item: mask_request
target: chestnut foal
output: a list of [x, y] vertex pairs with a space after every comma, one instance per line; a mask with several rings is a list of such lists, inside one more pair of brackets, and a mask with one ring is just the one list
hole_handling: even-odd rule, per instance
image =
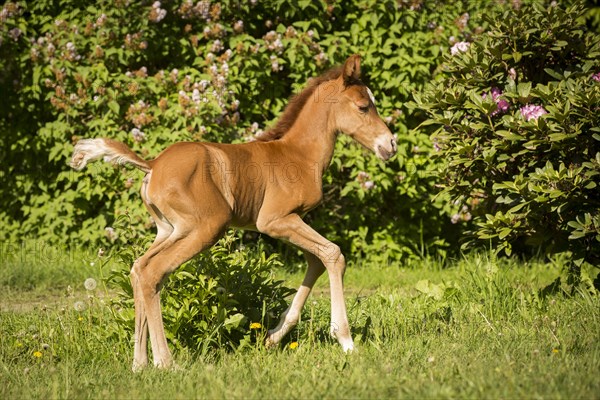
[[255, 230], [290, 243], [302, 249], [308, 262], [308, 268], [302, 284], [276, 328], [268, 332], [267, 345], [274, 346], [297, 324], [303, 306], [317, 278], [325, 271], [329, 274], [331, 297], [331, 333], [346, 351], [352, 351], [354, 347], [348, 323], [343, 291], [343, 277], [346, 266], [340, 248], [320, 235], [302, 220], [302, 216], [318, 205], [322, 198], [322, 177], [331, 160], [338, 132], [346, 133], [381, 158], [386, 161], [396, 153], [396, 140], [376, 111], [372, 92], [360, 81], [360, 56], [352, 55], [343, 65], [311, 80], [307, 87], [289, 104], [277, 124], [256, 141], [243, 144], [226, 144], [185, 142], [173, 144], [152, 161], [142, 159], [124, 144], [110, 139], [83, 139], [76, 144], [71, 162], [73, 168], [81, 170], [90, 162], [100, 158], [119, 164], [131, 164], [146, 173], [141, 188], [141, 196], [157, 227], [156, 239], [145, 254], [135, 261], [130, 274], [135, 306], [134, 371], [148, 364], [147, 343], [149, 331], [155, 366], [168, 367], [172, 365], [172, 356], [167, 346], [160, 307], [160, 290], [165, 278], [183, 263], [215, 243], [229, 226]]

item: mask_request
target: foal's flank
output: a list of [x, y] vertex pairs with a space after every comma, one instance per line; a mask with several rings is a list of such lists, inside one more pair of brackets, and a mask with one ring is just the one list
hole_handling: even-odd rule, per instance
[[274, 347], [297, 324], [301, 311], [316, 280], [327, 270], [331, 292], [331, 333], [346, 352], [354, 349], [346, 312], [343, 290], [343, 280], [346, 264], [339, 247], [320, 235], [303, 221], [302, 217], [320, 203], [322, 198], [322, 177], [331, 160], [337, 135], [341, 133], [348, 135], [386, 161], [396, 153], [395, 138], [377, 113], [372, 92], [361, 82], [360, 57], [354, 54], [340, 67], [335, 68], [312, 80], [288, 105], [276, 125], [253, 142], [242, 144], [228, 144], [183, 142], [171, 145], [153, 160], [143, 160], [123, 143], [104, 138], [82, 140], [76, 144], [70, 166], [78, 170], [84, 169], [87, 163], [101, 158], [119, 164], [131, 164], [146, 173], [141, 186], [141, 198], [157, 226], [157, 236], [145, 254], [135, 261], [131, 271], [136, 316], [135, 321], [133, 370], [137, 370], [148, 364], [147, 343], [149, 332], [154, 364], [159, 367], [170, 367], [173, 362], [166, 340], [160, 306], [160, 290], [166, 277], [180, 265], [215, 243], [229, 226], [261, 232], [299, 247], [307, 258], [308, 268], [301, 286], [276, 327], [268, 332], [266, 344]]

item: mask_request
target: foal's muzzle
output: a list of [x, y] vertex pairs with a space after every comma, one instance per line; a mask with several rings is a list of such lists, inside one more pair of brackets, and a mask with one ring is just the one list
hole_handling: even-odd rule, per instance
[[397, 150], [396, 140], [393, 135], [389, 134], [384, 134], [376, 139], [375, 144], [375, 152], [378, 157], [383, 160], [386, 161], [395, 155]]

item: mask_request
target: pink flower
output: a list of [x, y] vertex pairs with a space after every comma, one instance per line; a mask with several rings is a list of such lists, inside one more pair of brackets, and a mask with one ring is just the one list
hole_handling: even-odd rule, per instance
[[159, 22], [166, 17], [167, 13], [167, 11], [163, 9], [159, 8], [161, 7], [161, 2], [159, 1], [155, 1], [152, 6], [152, 9], [150, 13], [149, 18], [152, 22]]
[[145, 135], [141, 130], [137, 128], [133, 128], [131, 132], [132, 135], [134, 140], [137, 142], [143, 142], [145, 139]]
[[452, 55], [456, 55], [461, 52], [466, 52], [470, 46], [470, 43], [468, 42], [458, 42], [454, 44], [450, 50]]
[[[497, 106], [496, 110], [491, 113], [491, 116], [494, 116], [501, 112], [506, 112], [510, 107], [510, 103], [504, 99], [499, 98], [503, 94], [502, 92], [499, 88], [495, 87], [493, 87], [491, 91], [492, 101], [496, 102]], [[482, 97], [487, 99], [487, 93], [484, 93]]]
[[522, 115], [525, 119], [526, 121], [530, 121], [532, 119], [537, 120], [537, 118], [545, 114], [547, 114], [547, 111], [541, 106], [530, 104], [529, 104], [522, 107], [521, 107], [520, 111]]
[[593, 75], [592, 74], [592, 79], [598, 82], [600, 82], [600, 72], [597, 73]]
[[364, 190], [369, 190], [374, 188], [375, 186], [374, 182], [369, 180], [369, 181], [364, 182], [361, 186], [362, 186]]

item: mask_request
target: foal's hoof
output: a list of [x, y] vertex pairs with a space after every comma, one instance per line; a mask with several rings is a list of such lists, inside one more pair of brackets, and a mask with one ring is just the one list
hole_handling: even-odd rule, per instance
[[166, 370], [176, 372], [181, 372], [185, 370], [185, 368], [178, 364], [174, 362], [172, 362], [172, 363], [168, 368], [167, 366]]
[[278, 345], [278, 343], [273, 340], [271, 336], [267, 336], [264, 343], [265, 348], [269, 350], [275, 349]]
[[173, 361], [169, 361], [167, 362], [161, 362], [155, 363], [155, 367], [158, 369], [166, 371], [182, 371], [185, 369]]
[[136, 373], [140, 373], [141, 371], [147, 367], [147, 362], [145, 363], [139, 363], [135, 361], [134, 360], [132, 367], [132, 372]]
[[350, 339], [350, 342], [348, 342], [340, 343], [344, 352], [344, 353], [349, 354], [356, 352], [356, 350], [352, 341]]
[[[281, 339], [281, 334], [277, 335], [277, 331], [273, 330], [269, 330], [271, 331], [268, 331], [267, 336], [264, 342], [265, 347], [269, 350], [271, 350], [277, 348]], [[279, 338], [275, 337], [279, 335]]]

